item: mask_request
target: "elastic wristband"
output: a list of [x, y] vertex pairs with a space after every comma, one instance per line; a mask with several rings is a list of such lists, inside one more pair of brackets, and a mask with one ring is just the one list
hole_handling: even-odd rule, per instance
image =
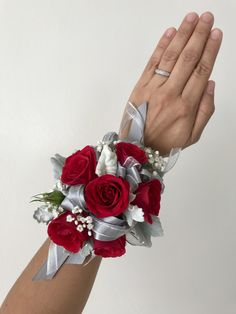
[[[118, 136], [117, 132], [109, 132], [104, 135], [103, 139], [94, 146], [88, 145], [81, 150], [77, 150], [71, 155], [66, 158], [58, 154], [51, 158], [55, 183], [51, 191], [34, 195], [31, 202], [38, 201], [44, 203], [35, 210], [33, 217], [39, 222], [47, 224], [47, 231], [50, 241], [47, 259], [32, 279], [33, 280], [52, 279], [64, 263], [87, 265], [95, 256], [110, 257], [118, 257], [124, 255], [126, 251], [126, 243], [137, 246], [152, 247], [151, 237], [163, 236], [163, 229], [159, 218], [161, 195], [164, 190], [163, 175], [174, 166], [182, 148], [172, 148], [167, 160], [150, 147], [145, 147], [143, 137], [147, 108], [147, 101], [137, 108], [129, 101], [125, 110], [125, 115]], [[128, 128], [128, 135], [121, 140], [121, 132]]]

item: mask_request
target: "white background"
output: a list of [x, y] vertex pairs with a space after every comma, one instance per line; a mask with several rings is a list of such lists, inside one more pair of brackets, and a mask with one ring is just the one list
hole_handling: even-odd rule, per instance
[[184, 0], [173, 1], [143, 0], [96, 1], [48, 0], [0, 0], [0, 6], [0, 205], [0, 298], [1, 302], [21, 272], [46, 238], [46, 226], [37, 223], [32, 217], [36, 203], [29, 204], [31, 195], [51, 189], [53, 181], [50, 157], [57, 153], [66, 156], [88, 144], [94, 144], [109, 130], [117, 131], [125, 104], [137, 80], [164, 30], [171, 26], [177, 27], [186, 13], [193, 10], [199, 13], [209, 10], [215, 14], [215, 25], [224, 31], [223, 43], [211, 78], [216, 81], [216, 110], [199, 143], [183, 151], [177, 164], [165, 177], [166, 189], [163, 195], [160, 215], [166, 236], [154, 239], [152, 249], [128, 246], [126, 255], [116, 259], [103, 259], [92, 291], [84, 313], [121, 314], [135, 313], [192, 314], [227, 314], [236, 313], [236, 259], [235, 164], [236, 160], [235, 137], [236, 133], [235, 74], [235, 17], [236, 1]]

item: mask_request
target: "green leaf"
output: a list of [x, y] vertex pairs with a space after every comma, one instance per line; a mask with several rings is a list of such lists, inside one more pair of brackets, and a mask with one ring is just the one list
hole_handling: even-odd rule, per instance
[[57, 190], [53, 190], [52, 192], [48, 192], [37, 194], [31, 197], [35, 198], [29, 202], [33, 202], [37, 201], [42, 202], [48, 202], [52, 204], [53, 205], [59, 206], [61, 204], [65, 197], [65, 195], [61, 192]]

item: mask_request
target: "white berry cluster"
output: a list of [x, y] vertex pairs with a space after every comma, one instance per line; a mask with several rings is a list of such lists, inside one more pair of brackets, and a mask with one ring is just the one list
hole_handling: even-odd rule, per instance
[[150, 147], [145, 147], [144, 149], [148, 157], [148, 162], [151, 164], [154, 171], [153, 172], [154, 176], [156, 173], [156, 171], [163, 171], [166, 164], [166, 162], [163, 157], [159, 155], [159, 151], [155, 150], [157, 151], [154, 150]]
[[82, 209], [77, 206], [75, 206], [72, 211], [73, 214], [77, 214], [78, 212], [77, 218], [76, 218], [69, 214], [66, 218], [67, 223], [68, 222], [74, 222], [77, 227], [75, 228], [80, 232], [84, 231], [84, 229], [88, 228], [88, 235], [90, 236], [92, 235], [92, 231], [91, 231], [94, 225], [92, 224], [93, 220], [91, 216], [84, 217], [81, 215], [80, 215], [83, 211]]

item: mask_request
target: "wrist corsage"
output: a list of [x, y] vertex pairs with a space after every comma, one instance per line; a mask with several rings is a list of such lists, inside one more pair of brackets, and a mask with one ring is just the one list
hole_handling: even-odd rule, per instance
[[126, 108], [126, 125], [130, 121], [128, 136], [122, 140], [116, 132], [109, 132], [94, 146], [88, 145], [72, 154], [66, 158], [58, 154], [51, 158], [55, 183], [51, 191], [34, 195], [32, 202], [38, 201], [44, 203], [36, 209], [33, 216], [37, 221], [47, 224], [47, 232], [50, 242], [47, 259], [32, 280], [49, 279], [54, 277], [56, 273], [64, 263], [79, 264], [87, 265], [95, 256], [110, 257], [118, 257], [124, 255], [126, 251], [126, 243], [137, 246], [152, 247], [151, 237], [162, 236], [163, 231], [159, 217], [161, 196], [164, 190], [163, 175], [173, 167], [179, 156], [181, 148], [173, 148], [167, 160], [150, 147], [145, 147], [143, 140], [143, 135], [147, 106], [146, 102], [137, 108], [130, 101]]

